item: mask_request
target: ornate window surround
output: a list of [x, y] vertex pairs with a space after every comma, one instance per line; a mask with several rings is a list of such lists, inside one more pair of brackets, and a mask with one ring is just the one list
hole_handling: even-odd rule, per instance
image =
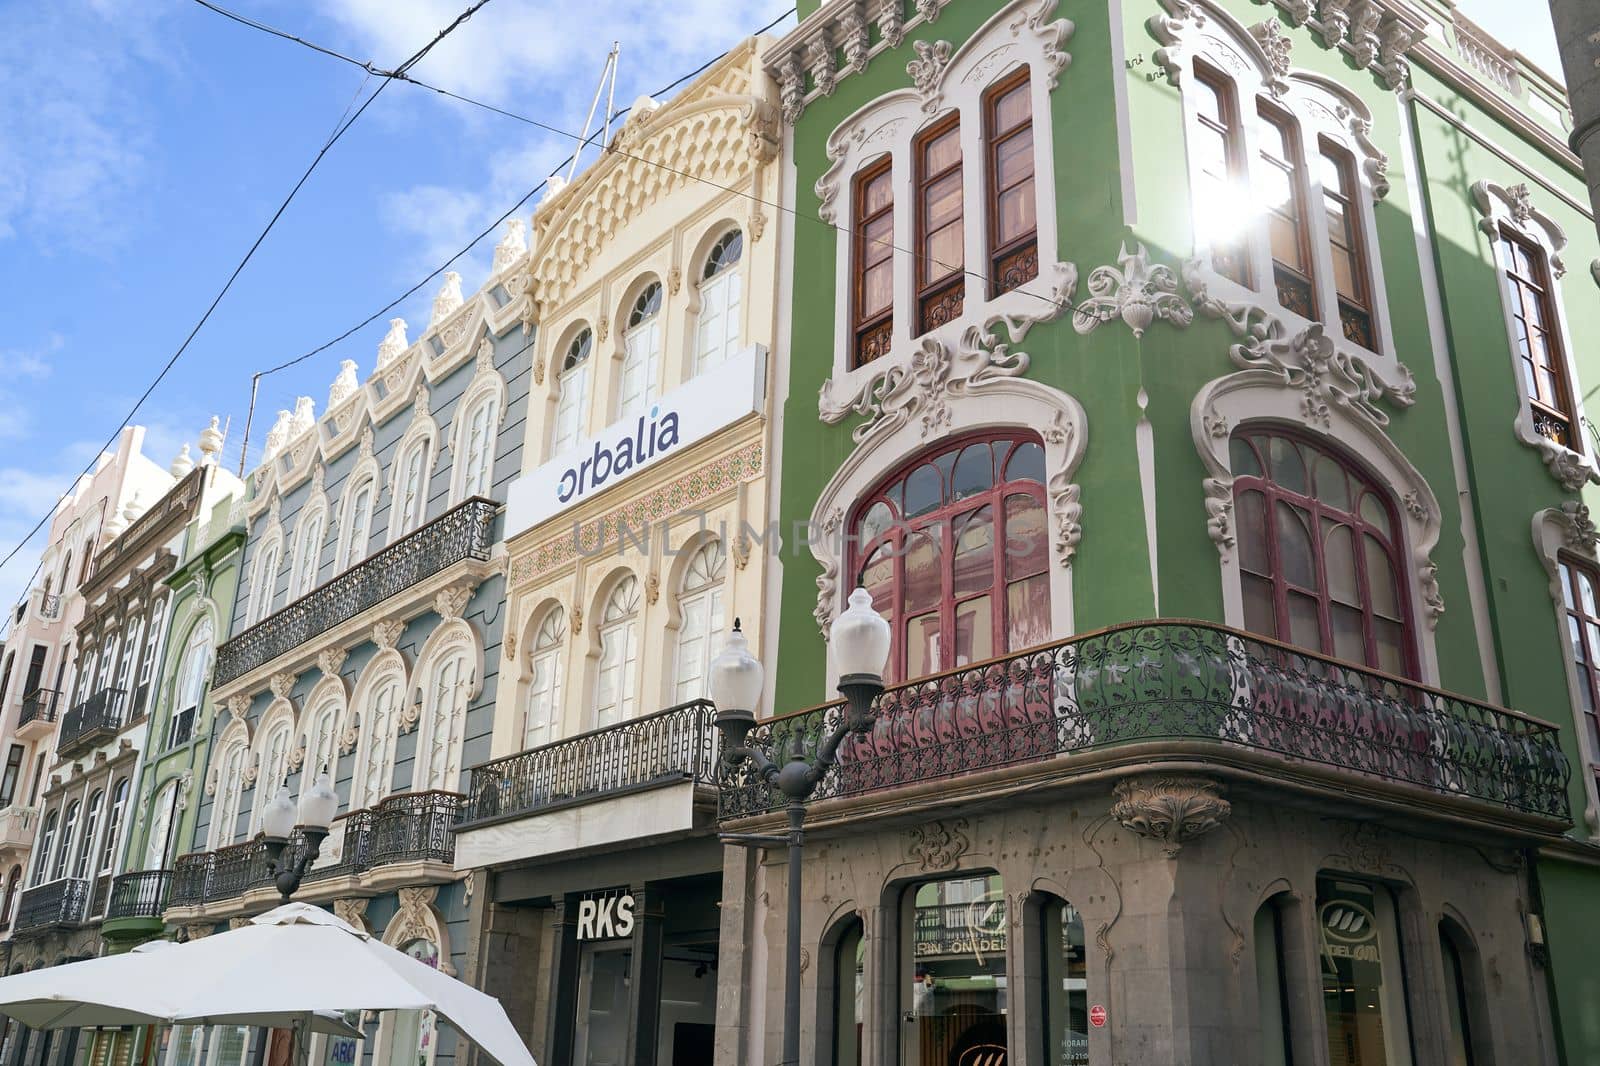
[[[1388, 417], [1372, 405], [1371, 379], [1338, 358], [1331, 341], [1316, 323], [1294, 338], [1258, 340], [1232, 346], [1234, 361], [1247, 368], [1214, 380], [1201, 389], [1191, 404], [1191, 433], [1207, 474], [1203, 482], [1208, 533], [1219, 551], [1225, 619], [1228, 625], [1244, 628], [1242, 591], [1233, 515], [1233, 476], [1229, 444], [1233, 431], [1245, 425], [1274, 423], [1294, 427], [1364, 463], [1375, 480], [1394, 494], [1401, 528], [1398, 532], [1407, 593], [1417, 625], [1412, 625], [1421, 680], [1433, 684], [1439, 675], [1435, 630], [1444, 608], [1432, 555], [1441, 529], [1440, 509], [1432, 488], [1383, 429]], [[1396, 402], [1410, 403], [1407, 392], [1389, 397]]]
[[[1195, 77], [1194, 64], [1200, 60], [1232, 82], [1240, 121], [1243, 165], [1247, 175], [1259, 167], [1263, 132], [1255, 100], [1264, 97], [1294, 117], [1304, 158], [1306, 221], [1313, 259], [1317, 302], [1325, 329], [1342, 357], [1362, 362], [1387, 383], [1409, 381], [1410, 374], [1397, 358], [1373, 206], [1388, 194], [1387, 157], [1369, 138], [1373, 115], [1360, 98], [1331, 78], [1290, 67], [1290, 38], [1284, 36], [1274, 14], [1249, 29], [1212, 0], [1160, 0], [1170, 14], [1151, 16], [1148, 29], [1163, 45], [1153, 57], [1180, 92], [1186, 142], [1193, 142], [1202, 127], [1193, 93], [1186, 90]], [[1373, 326], [1380, 350], [1375, 352], [1345, 339], [1340, 327], [1323, 192], [1317, 162], [1321, 138], [1340, 146], [1356, 163], [1361, 240], [1371, 293]], [[1218, 299], [1257, 306], [1297, 333], [1313, 322], [1280, 305], [1273, 284], [1272, 254], [1265, 224], [1253, 225], [1245, 240], [1251, 276], [1260, 288], [1249, 288], [1215, 271], [1197, 233], [1194, 258], [1184, 270], [1194, 286], [1202, 286]], [[1186, 146], [1184, 162], [1191, 190], [1204, 187], [1198, 158]]]
[[[245, 779], [249, 773], [250, 745], [250, 731], [244, 720], [236, 718], [225, 727], [217, 743], [207, 791], [212, 794], [213, 800], [207, 834], [207, 850], [214, 850], [232, 843], [242, 802], [242, 794], [247, 786]], [[231, 801], [228, 795], [227, 765], [235, 749], [242, 751], [241, 774]], [[218, 818], [219, 811], [231, 814], [232, 825], [225, 826]]]
[[[970, 327], [993, 316], [1040, 318], [1059, 316], [1076, 285], [1076, 270], [1071, 263], [1058, 262], [1052, 96], [1071, 57], [1063, 48], [1075, 28], [1069, 19], [1046, 22], [1058, 0], [1011, 0], [956, 49], [948, 41], [914, 41], [917, 58], [906, 66], [915, 86], [890, 92], [857, 110], [829, 135], [826, 149], [832, 164], [816, 183], [820, 218], [837, 227], [835, 262], [835, 334], [832, 376], [823, 388], [825, 409], [831, 396], [851, 395], [890, 366], [906, 368], [927, 336], [953, 340]], [[1032, 111], [1039, 273], [1020, 287], [991, 300], [988, 281], [980, 277], [989, 254], [987, 154], [984, 147], [987, 91], [1024, 64], [1028, 65]], [[960, 114], [963, 167], [963, 234], [967, 269], [963, 312], [957, 319], [926, 334], [915, 334], [914, 219], [913, 134], [955, 113]], [[852, 370], [853, 343], [851, 234], [855, 227], [853, 185], [856, 174], [888, 152], [891, 157], [896, 210], [893, 223], [894, 263], [894, 337], [888, 354]]]
[[286, 743], [284, 764], [286, 775], [294, 758], [296, 738], [293, 707], [286, 698], [275, 700], [264, 713], [254, 733], [251, 752], [247, 759], [254, 767], [256, 785], [249, 830], [252, 834], [260, 830], [266, 807], [273, 797], [278, 783], [261, 778], [270, 770], [268, 765], [273, 735], [287, 728], [288, 736]]
[[[401, 732], [406, 697], [411, 691], [411, 677], [403, 654], [394, 647], [385, 647], [374, 654], [363, 668], [353, 688], [350, 705], [365, 727], [359, 733], [352, 770], [351, 783], [352, 807], [360, 806], [356, 799], [364, 796], [364, 780], [378, 739], [373, 704], [384, 683], [393, 682], [398, 685], [399, 694], [392, 709], [385, 739], [393, 746]], [[391, 766], [391, 779], [385, 793], [393, 787]]]
[[[470, 710], [471, 702], [480, 695], [484, 672], [484, 648], [472, 625], [460, 617], [445, 620], [433, 630], [418, 653], [416, 668], [411, 672], [408, 693], [421, 690], [421, 713], [416, 722], [417, 742], [413, 762], [410, 790], [422, 790], [432, 771], [427, 737], [432, 715], [438, 711], [433, 692], [435, 674], [443, 663], [454, 653], [465, 650], [467, 675], [463, 714]], [[465, 734], [464, 721], [461, 728], [452, 730], [451, 749], [447, 754], [447, 772], [459, 773]]]
[[429, 396], [426, 386], [418, 386], [411, 422], [393, 449], [394, 461], [390, 464], [389, 477], [390, 500], [388, 542], [393, 543], [406, 533], [403, 511], [403, 496], [405, 468], [413, 449], [419, 441], [425, 442], [426, 451], [421, 476], [421, 485], [423, 514], [414, 529], [427, 521], [426, 509], [429, 486], [439, 459], [439, 431], [437, 422], [430, 411]]
[[493, 340], [486, 334], [476, 350], [474, 375], [455, 404], [452, 431], [452, 467], [449, 500], [452, 507], [466, 498], [465, 488], [468, 475], [468, 438], [472, 417], [481, 402], [489, 401], [494, 405], [494, 415], [488, 426], [486, 445], [491, 451], [490, 464], [491, 478], [498, 434], [508, 409], [509, 395], [504, 378], [495, 366]]
[[[254, 556], [250, 569], [249, 599], [246, 617], [247, 626], [265, 618], [270, 614], [277, 576], [283, 565], [282, 552], [284, 538], [280, 514], [281, 501], [275, 494], [269, 508], [266, 529], [256, 541]], [[265, 561], [270, 557], [273, 561], [272, 571], [268, 574]]]
[[[1488, 239], [1507, 336], [1511, 370], [1519, 401], [1513, 427], [1518, 440], [1537, 450], [1550, 473], [1566, 490], [1576, 492], [1589, 482], [1600, 483], [1600, 466], [1584, 430], [1585, 414], [1566, 313], [1559, 280], [1566, 274], [1561, 255], [1568, 241], [1560, 225], [1530, 202], [1529, 188], [1523, 183], [1508, 188], [1484, 179], [1470, 187], [1474, 207], [1480, 216], [1479, 228]], [[1509, 298], [1494, 245], [1503, 227], [1543, 251], [1551, 275], [1550, 296], [1558, 321], [1555, 328], [1562, 349], [1561, 355], [1575, 410], [1573, 432], [1578, 448], [1569, 448], [1536, 433], [1526, 384], [1514, 364], [1518, 346]]]
[[[847, 515], [877, 484], [923, 449], [948, 436], [979, 430], [1022, 429], [1040, 436], [1044, 446], [1048, 533], [1053, 559], [1049, 569], [1052, 632], [1074, 632], [1071, 562], [1081, 535], [1079, 489], [1072, 479], [1086, 448], [1088, 415], [1072, 395], [1022, 377], [1030, 361], [1027, 353], [1011, 351], [996, 331], [1004, 327], [1015, 341], [1026, 332], [1026, 322], [1014, 327], [997, 319], [983, 326], [971, 326], [954, 353], [933, 336], [925, 337], [908, 372], [890, 371], [884, 358], [869, 364], [877, 373], [847, 411], [868, 415], [869, 421], [855, 429], [856, 447], [824, 487], [812, 512], [808, 547], [821, 569], [814, 616], [825, 634], [854, 586], [842, 571], [847, 559]], [[839, 671], [830, 653], [826, 686], [831, 690]]]
[[[292, 602], [315, 588], [319, 583], [317, 576], [321, 552], [328, 536], [328, 517], [331, 511], [325, 490], [325, 469], [319, 464], [314, 470], [311, 493], [296, 515], [293, 556], [290, 567], [290, 585], [287, 600]], [[308, 551], [314, 553], [311, 561], [312, 569], [308, 583], [301, 587], [299, 578]], [[320, 519], [320, 528], [317, 532], [317, 544], [307, 544], [312, 519]]]
[[311, 764], [314, 740], [313, 733], [318, 720], [331, 705], [333, 714], [332, 733], [333, 742], [332, 761], [328, 768], [331, 780], [338, 780], [338, 763], [341, 744], [339, 740], [351, 715], [348, 689], [342, 677], [335, 675], [320, 679], [303, 700], [304, 711], [300, 716], [295, 743], [290, 755], [290, 770], [298, 769], [302, 772], [301, 785], [302, 790], [309, 786], [320, 768]]
[[[340, 504], [339, 533], [337, 547], [336, 572], [341, 573], [364, 559], [371, 539], [372, 518], [377, 509], [383, 486], [383, 472], [373, 452], [373, 434], [371, 426], [367, 425], [362, 431], [360, 451], [355, 465], [345, 479], [345, 487]], [[370, 486], [365, 542], [359, 547], [360, 555], [356, 555], [357, 547], [353, 545], [354, 500], [362, 489]]]
[[[1583, 685], [1566, 636], [1568, 629], [1560, 557], [1567, 555], [1600, 570], [1600, 535], [1586, 505], [1573, 500], [1535, 513], [1532, 522], [1532, 538], [1537, 555], [1549, 578], [1549, 588], [1557, 631], [1562, 646], [1561, 655], [1569, 693], [1569, 704], [1574, 720], [1573, 730], [1581, 757], [1590, 768], [1600, 767], [1600, 751], [1596, 751], [1582, 720], [1580, 693]], [[1600, 788], [1594, 772], [1582, 774], [1589, 805], [1584, 813], [1584, 828], [1591, 837], [1600, 837]]]

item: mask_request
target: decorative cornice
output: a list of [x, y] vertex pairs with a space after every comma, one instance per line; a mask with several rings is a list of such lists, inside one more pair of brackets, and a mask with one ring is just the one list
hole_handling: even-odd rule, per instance
[[[1293, 25], [1311, 28], [1322, 47], [1341, 50], [1353, 59], [1357, 66], [1368, 69], [1391, 90], [1400, 91], [1408, 83], [1410, 71], [1406, 56], [1425, 35], [1423, 18], [1403, 5], [1385, 0], [1272, 0]], [[1197, 0], [1163, 0], [1170, 11], [1176, 3], [1196, 4]]]

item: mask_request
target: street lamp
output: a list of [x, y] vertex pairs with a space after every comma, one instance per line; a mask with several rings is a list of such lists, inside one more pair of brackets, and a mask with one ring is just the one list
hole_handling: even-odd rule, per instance
[[283, 862], [283, 854], [296, 824], [297, 812], [286, 785], [281, 785], [263, 813], [263, 842], [266, 847], [267, 866], [283, 901], [288, 902], [312, 864], [319, 856], [321, 843], [327, 836], [339, 801], [328, 773], [325, 769], [317, 775], [313, 783], [303, 791], [298, 810], [298, 823], [305, 841], [305, 847], [287, 863]]
[[798, 734], [783, 766], [747, 742], [761, 694], [763, 677], [761, 665], [751, 654], [737, 619], [725, 645], [710, 664], [709, 688], [722, 741], [722, 759], [727, 769], [749, 760], [768, 786], [783, 794], [788, 823], [787, 834], [723, 834], [723, 840], [750, 846], [788, 845], [784, 1022], [780, 1066], [799, 1066], [801, 944], [800, 940], [801, 882], [806, 802], [836, 763], [838, 750], [846, 735], [866, 733], [873, 725], [873, 700], [884, 689], [883, 673], [890, 647], [890, 624], [873, 609], [871, 595], [860, 586], [850, 593], [847, 609], [832, 623], [829, 640], [840, 675], [838, 687], [846, 702], [845, 721], [820, 742], [813, 758], [807, 762]]

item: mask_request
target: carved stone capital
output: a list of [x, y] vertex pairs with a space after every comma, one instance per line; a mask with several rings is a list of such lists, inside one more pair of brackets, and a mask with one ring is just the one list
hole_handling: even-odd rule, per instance
[[317, 661], [321, 672], [327, 677], [337, 677], [344, 663], [348, 657], [348, 653], [345, 649], [338, 647], [329, 647], [319, 653]]
[[1111, 814], [1122, 826], [1139, 835], [1162, 843], [1168, 857], [1176, 856], [1183, 844], [1209, 832], [1225, 822], [1231, 813], [1231, 805], [1222, 795], [1224, 788], [1220, 783], [1205, 777], [1181, 775], [1150, 775], [1126, 778], [1116, 784]]
[[273, 674], [269, 680], [269, 687], [274, 696], [281, 699], [287, 698], [297, 679], [295, 674], [284, 672]]
[[384, 650], [394, 648], [405, 629], [405, 623], [397, 618], [378, 622], [374, 627], [372, 633], [372, 641]]

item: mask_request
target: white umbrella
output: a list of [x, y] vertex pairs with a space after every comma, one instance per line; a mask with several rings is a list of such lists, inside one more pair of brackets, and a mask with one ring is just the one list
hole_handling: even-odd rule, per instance
[[[107, 1012], [121, 1010], [182, 1024], [216, 1023], [241, 1016], [299, 1018], [316, 1011], [391, 1010], [432, 1010], [501, 1066], [537, 1066], [498, 1001], [375, 939], [324, 910], [301, 903], [288, 903], [253, 919], [249, 925], [162, 950], [132, 953], [0, 978], [0, 1011], [32, 1025], [27, 1014], [42, 997], [70, 1019], [73, 1004], [92, 1004]], [[51, 1027], [128, 1023], [62, 1020]]]

